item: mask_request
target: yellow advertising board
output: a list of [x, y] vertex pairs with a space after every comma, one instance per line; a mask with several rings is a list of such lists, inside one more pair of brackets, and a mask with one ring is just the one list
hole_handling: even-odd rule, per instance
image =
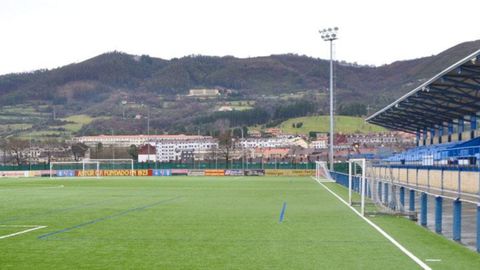
[[212, 169], [206, 169], [208, 170], [204, 170], [204, 175], [207, 176], [223, 176], [225, 175], [225, 171], [224, 170]]
[[[125, 169], [123, 170], [99, 170], [98, 172], [98, 176], [132, 176], [132, 170]], [[83, 171], [76, 171], [76, 176], [83, 177], [96, 177], [97, 175], [97, 171], [95, 170], [87, 170]], [[152, 175], [151, 170], [145, 169], [141, 169], [139, 170], [133, 170], [133, 176], [150, 176]]]
[[268, 176], [314, 176], [315, 174], [315, 170], [295, 169], [266, 169], [265, 171], [265, 175]]

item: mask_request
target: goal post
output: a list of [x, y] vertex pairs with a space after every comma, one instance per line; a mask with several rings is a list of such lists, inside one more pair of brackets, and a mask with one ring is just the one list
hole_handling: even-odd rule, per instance
[[50, 178], [57, 177], [72, 177], [76, 176], [74, 171], [81, 171], [82, 176], [86, 176], [84, 172], [94, 170], [93, 177], [99, 177], [100, 163], [96, 161], [83, 160], [81, 161], [59, 162], [50, 162], [50, 168], [49, 172]]
[[50, 178], [57, 177], [71, 177], [76, 176], [74, 171], [79, 171], [79, 175], [83, 177], [95, 177], [99, 178], [104, 170], [121, 170], [128, 171], [125, 175], [135, 176], [134, 165], [133, 159], [86, 159], [79, 161], [55, 162], [50, 162]]
[[332, 177], [328, 168], [327, 163], [328, 162], [322, 161], [315, 161], [315, 180], [318, 182], [335, 182]]
[[100, 170], [129, 170], [130, 172], [130, 176], [135, 176], [134, 165], [134, 160], [132, 159], [89, 159], [89, 161], [96, 162], [98, 162]]
[[88, 159], [91, 161], [99, 162], [100, 166], [100, 170], [130, 170], [130, 176], [135, 176], [134, 166], [134, 162], [133, 159]]
[[[365, 206], [366, 184], [366, 159], [350, 159], [348, 162], [348, 167], [349, 171], [348, 178], [348, 201], [350, 205], [353, 205], [352, 192], [355, 188], [355, 190], [360, 193], [360, 210], [362, 217], [365, 213]], [[361, 169], [361, 174], [359, 177], [357, 174], [357, 164]]]
[[351, 206], [356, 207], [360, 207], [360, 211], [362, 215], [375, 215], [379, 214], [396, 215], [401, 215], [410, 216], [415, 213], [408, 212], [404, 206], [405, 200], [401, 198], [404, 197], [403, 190], [396, 184], [392, 176], [388, 179], [378, 177], [375, 172], [375, 168], [372, 164], [372, 161], [368, 161], [365, 159], [350, 159], [348, 162], [348, 201]]

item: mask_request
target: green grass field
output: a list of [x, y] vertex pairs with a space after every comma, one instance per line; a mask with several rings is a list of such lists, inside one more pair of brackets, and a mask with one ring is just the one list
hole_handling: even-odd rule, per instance
[[[324, 132], [329, 132], [329, 116], [325, 115], [321, 116], [317, 116], [303, 117], [293, 118], [281, 123], [279, 127], [285, 132], [291, 134], [307, 134], [311, 131]], [[335, 116], [335, 128], [336, 132], [349, 133], [361, 133], [384, 132], [387, 130], [382, 127], [366, 123], [364, 119], [360, 117], [342, 116]], [[300, 128], [296, 128], [292, 127], [292, 123], [299, 123], [302, 122], [303, 124]]]
[[[130, 178], [94, 179], [16, 179], [0, 178], [0, 270], [7, 269], [420, 269], [415, 263], [319, 184], [307, 177], [166, 177]], [[372, 219], [423, 261], [429, 258], [442, 260], [426, 263], [434, 269], [480, 269], [480, 255], [429, 231], [403, 218], [385, 216]], [[42, 225], [47, 227], [3, 239], [1, 237], [23, 230], [17, 225]], [[342, 196], [347, 192], [343, 187], [329, 182], [329, 187]], [[280, 212], [286, 202], [284, 220], [280, 222]]]
[[94, 120], [93, 118], [87, 115], [73, 115], [63, 119], [62, 120], [73, 122], [73, 123], [66, 124], [61, 127], [65, 128], [67, 131], [72, 132], [77, 132], [81, 129], [83, 125], [86, 125], [90, 123]]
[[0, 126], [0, 136], [5, 137], [16, 137], [26, 139], [34, 138], [38, 140], [55, 139], [67, 139], [75, 133], [79, 131], [83, 126], [88, 124], [95, 120], [104, 118], [106, 117], [92, 117], [84, 114], [72, 115], [65, 118], [59, 118], [58, 120], [68, 121], [68, 123], [61, 125], [53, 125], [48, 122], [51, 121], [52, 113], [45, 112], [45, 106], [34, 106], [26, 104], [13, 106], [6, 106], [0, 107], [0, 122], [4, 121], [6, 123]]

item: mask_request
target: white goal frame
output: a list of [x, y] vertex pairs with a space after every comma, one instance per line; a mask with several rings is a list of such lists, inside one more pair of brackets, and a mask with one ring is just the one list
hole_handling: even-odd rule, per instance
[[[50, 178], [53, 178], [54, 165], [57, 164], [82, 164], [82, 172], [86, 171], [85, 170], [85, 165], [88, 164], [96, 164], [96, 178], [100, 178], [100, 169], [101, 171], [100, 165], [103, 164], [115, 164], [115, 162], [124, 162], [127, 164], [129, 164], [130, 176], [135, 176], [134, 165], [134, 160], [132, 159], [84, 159], [81, 161], [73, 161], [55, 162], [51, 162], [50, 165]], [[86, 177], [88, 176], [83, 176]]]
[[[50, 178], [53, 178], [53, 166], [56, 164], [66, 164], [64, 165], [71, 164], [82, 164], [82, 172], [86, 171], [85, 170], [85, 165], [88, 164], [96, 164], [96, 172], [95, 174], [98, 179], [99, 177], [99, 167], [100, 163], [96, 161], [84, 160], [80, 161], [76, 161], [62, 162], [50, 162]], [[73, 171], [75, 170], [74, 168]], [[72, 170], [71, 168], [70, 170]]]
[[134, 167], [134, 160], [132, 159], [88, 159], [88, 161], [99, 162], [99, 164], [104, 163], [111, 162], [115, 162], [120, 161], [118, 162], [125, 161], [126, 161], [130, 163], [130, 169], [131, 173], [130, 174], [131, 176], [135, 176]]
[[315, 161], [315, 180], [318, 182], [335, 182], [332, 177], [331, 178], [330, 172], [328, 169], [327, 162], [325, 161]]
[[360, 180], [360, 182], [361, 210], [360, 212], [363, 217], [365, 214], [365, 207], [366, 185], [366, 159], [362, 158], [364, 159], [349, 159], [348, 162], [349, 171], [348, 176], [348, 201], [349, 205], [352, 205], [352, 192], [353, 188], [352, 181], [353, 176], [352, 173], [352, 166], [359, 165], [362, 169], [362, 174]]

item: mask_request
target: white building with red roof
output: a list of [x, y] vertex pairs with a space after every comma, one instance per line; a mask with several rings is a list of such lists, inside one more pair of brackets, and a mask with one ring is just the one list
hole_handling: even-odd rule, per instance
[[197, 140], [213, 139], [209, 136], [191, 135], [179, 134], [177, 135], [109, 135], [87, 136], [75, 137], [72, 141], [76, 143], [83, 143], [91, 147], [98, 145], [100, 143], [105, 146], [128, 147], [132, 145], [138, 146], [143, 145], [147, 143], [155, 144], [160, 142], [169, 141]]

